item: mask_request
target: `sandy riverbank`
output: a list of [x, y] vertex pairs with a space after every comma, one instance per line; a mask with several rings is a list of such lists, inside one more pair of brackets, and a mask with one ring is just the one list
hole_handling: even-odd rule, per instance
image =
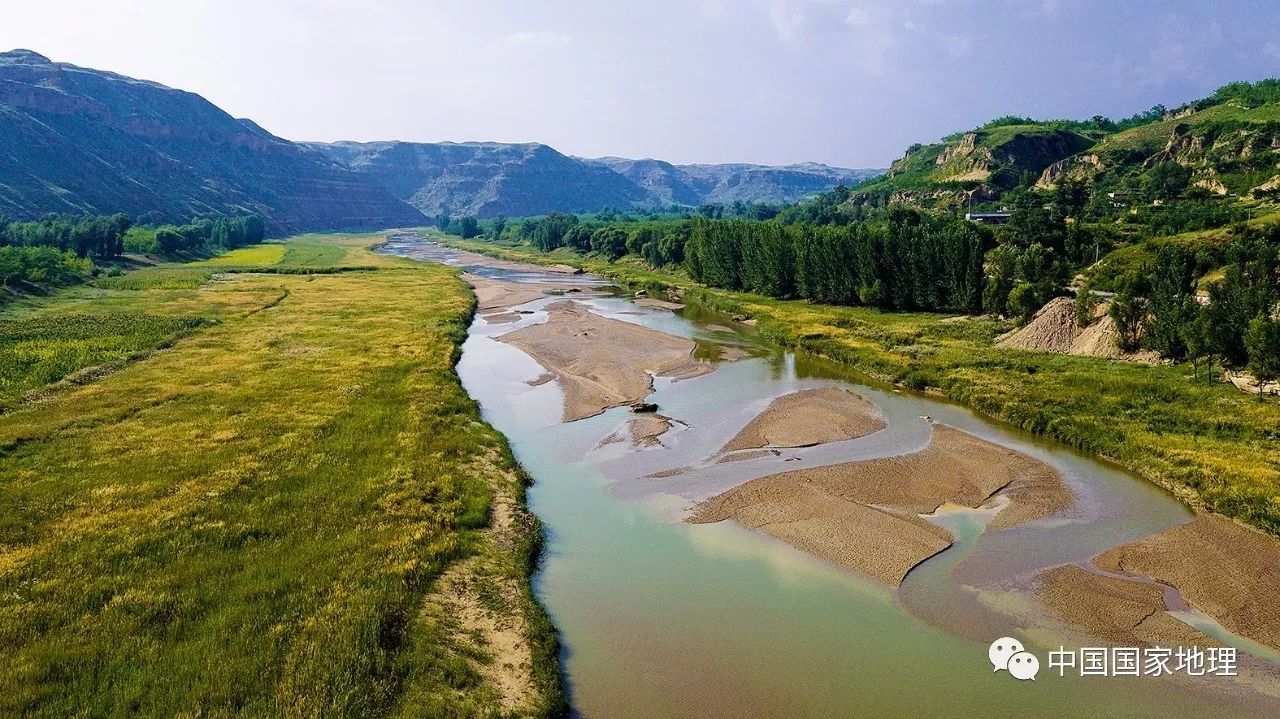
[[662, 445], [660, 439], [673, 425], [671, 418], [655, 413], [642, 415], [626, 423], [631, 436], [633, 446], [650, 447]]
[[838, 387], [802, 390], [775, 398], [768, 406], [722, 448], [722, 452], [770, 447], [787, 448], [801, 447], [861, 437], [883, 429], [886, 425], [875, 405], [853, 392]]
[[[949, 532], [913, 515], [932, 512], [945, 503], [977, 508], [1005, 488], [1009, 502], [988, 527], [1001, 528], [1048, 516], [1070, 505], [1074, 496], [1051, 466], [946, 425], [936, 425], [928, 447], [913, 454], [791, 471], [752, 480], [711, 498], [696, 508], [688, 521], [702, 523], [732, 519], [851, 569], [897, 586], [912, 567], [951, 544]], [[1001, 520], [1007, 511], [1011, 519]]]
[[552, 293], [562, 293], [572, 291], [581, 291], [586, 287], [582, 284], [573, 282], [567, 277], [565, 283], [546, 284], [522, 283], [493, 279], [467, 273], [462, 276], [473, 288], [477, 299], [477, 311], [487, 316], [491, 313], [505, 312], [509, 308], [544, 297]]
[[1075, 565], [1064, 565], [1047, 570], [1036, 577], [1038, 598], [1057, 616], [1101, 639], [1118, 646], [1137, 646], [1141, 644], [1168, 646], [1218, 646], [1217, 642], [1190, 626], [1178, 620], [1165, 611], [1162, 587], [1154, 583], [1129, 580], [1092, 572]]
[[590, 312], [584, 305], [565, 300], [547, 305], [548, 321], [516, 330], [496, 338], [524, 351], [557, 377], [564, 392], [564, 421], [571, 421], [599, 414], [609, 408], [642, 401], [652, 390], [653, 376], [681, 379], [703, 375], [714, 370], [715, 364], [694, 360], [694, 341], [626, 322], [603, 317]]
[[1095, 558], [1094, 564], [1103, 570], [1137, 574], [1174, 587], [1191, 606], [1209, 615], [1232, 632], [1280, 650], [1280, 540], [1218, 515], [1200, 514], [1191, 522], [1109, 550]]

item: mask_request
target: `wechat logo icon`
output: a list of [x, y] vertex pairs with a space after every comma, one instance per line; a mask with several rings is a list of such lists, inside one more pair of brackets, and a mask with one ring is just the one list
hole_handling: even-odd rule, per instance
[[1003, 637], [996, 640], [990, 645], [988, 653], [989, 659], [995, 671], [1007, 670], [1011, 676], [1019, 680], [1030, 680], [1034, 681], [1039, 669], [1039, 661], [1037, 657], [1025, 649], [1021, 642], [1010, 637]]

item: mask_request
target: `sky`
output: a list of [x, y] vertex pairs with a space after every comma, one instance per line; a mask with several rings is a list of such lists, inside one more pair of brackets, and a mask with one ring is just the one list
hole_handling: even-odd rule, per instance
[[1280, 3], [1264, 1], [1101, 0], [493, 0], [43, 0], [4, 7], [0, 24], [0, 49], [29, 48], [58, 61], [113, 71], [199, 93], [235, 116], [250, 118], [277, 135], [295, 140], [538, 141], [577, 156], [655, 157], [675, 162], [819, 162], [848, 167], [885, 167], [911, 143], [928, 142], [1006, 114], [1045, 118], [1131, 115], [1159, 103], [1174, 107], [1230, 81], [1280, 77]]

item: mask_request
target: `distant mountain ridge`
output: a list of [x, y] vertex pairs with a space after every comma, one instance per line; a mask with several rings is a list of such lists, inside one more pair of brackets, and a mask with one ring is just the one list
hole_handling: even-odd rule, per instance
[[124, 213], [182, 223], [199, 214], [265, 214], [274, 233], [317, 229], [370, 229], [423, 223], [423, 216], [370, 178], [331, 160], [328, 156], [270, 134], [251, 121], [235, 119], [198, 95], [108, 72], [55, 63], [32, 51], [19, 50], [0, 54], [0, 214], [16, 218], [33, 218], [49, 213]]
[[28, 49], [0, 53], [0, 216], [28, 220], [48, 214], [100, 214], [123, 212], [143, 221], [184, 222], [198, 215], [263, 213], [275, 234], [317, 230], [361, 230], [420, 225], [437, 214], [516, 217], [557, 211], [576, 212], [735, 202], [790, 202], [879, 174], [874, 170], [850, 170], [811, 164], [771, 167], [755, 165], [674, 165], [663, 161], [571, 157], [543, 144], [370, 142], [300, 143], [277, 137], [249, 119], [236, 119], [198, 95], [110, 72], [55, 62]]
[[779, 167], [747, 164], [711, 164], [677, 165], [657, 159], [583, 158], [566, 155], [539, 143], [512, 144], [487, 142], [431, 143], [393, 141], [389, 142], [306, 143], [310, 148], [329, 153], [332, 158], [379, 180], [399, 197], [431, 217], [443, 213], [481, 217], [535, 215], [553, 210], [587, 212], [603, 209], [654, 208], [674, 205], [697, 206], [709, 203], [756, 202], [787, 203], [830, 190], [840, 184], [851, 185], [883, 173], [879, 170], [835, 168], [813, 162]]

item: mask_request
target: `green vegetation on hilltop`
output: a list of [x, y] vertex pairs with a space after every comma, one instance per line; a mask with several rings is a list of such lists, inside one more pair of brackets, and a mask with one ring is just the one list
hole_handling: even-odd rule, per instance
[[882, 175], [845, 192], [841, 202], [881, 204], [893, 201], [940, 209], [972, 205], [980, 209], [999, 206], [1008, 191], [1035, 186], [1051, 188], [1062, 179], [1083, 181], [1097, 194], [1125, 192], [1120, 204], [1131, 208], [1153, 200], [1202, 199], [1231, 196], [1260, 199], [1273, 198], [1280, 190], [1276, 183], [1280, 141], [1280, 80], [1270, 79], [1252, 83], [1242, 82], [1226, 85], [1208, 97], [1169, 112], [1161, 105], [1117, 122], [1100, 116], [1084, 120], [1035, 120], [1014, 115], [995, 119], [973, 130], [952, 134], [935, 143], [914, 145]]
[[[475, 302], [455, 270], [370, 253], [371, 237], [310, 236], [283, 244], [243, 248], [199, 266], [154, 267], [10, 304], [0, 311], [0, 366], [22, 386], [0, 388], [10, 400], [0, 425], [0, 639], [0, 714], [8, 716], [323, 716], [346, 717], [551, 715], [561, 712], [554, 634], [528, 586], [540, 529], [523, 507], [523, 478], [501, 436], [484, 424], [453, 370]], [[495, 643], [459, 602], [480, 601], [485, 616], [527, 639], [514, 653]], [[105, 369], [18, 399], [22, 390], [105, 362]]]

